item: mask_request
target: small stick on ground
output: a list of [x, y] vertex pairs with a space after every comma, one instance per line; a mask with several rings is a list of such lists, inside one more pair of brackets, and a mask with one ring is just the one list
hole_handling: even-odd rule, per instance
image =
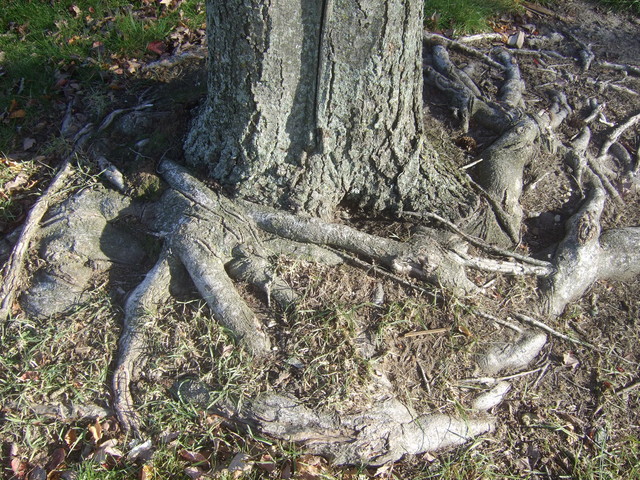
[[638, 380], [629, 385], [618, 390], [615, 392], [620, 395], [628, 393], [633, 390], [639, 387], [640, 387], [640, 380]]
[[476, 313], [481, 317], [511, 329], [518, 333], [522, 334], [523, 332], [522, 328], [512, 323], [498, 318], [485, 312], [477, 311]]
[[556, 337], [569, 342], [587, 347], [592, 349], [596, 351], [600, 351], [599, 348], [591, 344], [569, 336], [561, 333], [550, 327], [544, 323], [526, 315], [517, 313], [513, 315], [519, 320], [525, 323], [532, 325], [545, 331]]
[[435, 328], [437, 329], [424, 330], [409, 332], [401, 336], [403, 337], [400, 338], [409, 338], [421, 336], [426, 335], [430, 335], [444, 333], [450, 331], [450, 328]]
[[425, 32], [423, 35], [423, 39], [429, 43], [442, 45], [448, 48], [454, 48], [466, 54], [479, 59], [490, 66], [503, 71], [504, 66], [492, 59], [487, 55], [473, 48], [458, 42], [433, 33]]

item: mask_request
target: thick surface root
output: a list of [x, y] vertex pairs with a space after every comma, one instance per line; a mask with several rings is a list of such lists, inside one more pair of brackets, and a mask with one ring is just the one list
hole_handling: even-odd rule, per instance
[[[450, 446], [459, 445], [478, 435], [492, 431], [496, 420], [490, 417], [470, 418], [463, 420], [440, 414], [428, 415], [418, 415], [396, 399], [390, 397], [377, 399], [371, 408], [358, 414], [337, 416], [330, 412], [314, 412], [290, 396], [268, 393], [248, 402], [238, 411], [214, 405], [213, 411], [279, 439], [304, 444], [307, 450], [331, 458], [335, 464], [368, 465], [381, 465], [399, 460], [404, 456], [439, 450]], [[188, 380], [177, 383], [174, 392], [179, 398], [202, 408], [211, 408], [214, 397], [213, 392], [201, 383]]]
[[601, 235], [600, 219], [605, 202], [606, 194], [598, 179], [594, 178], [591, 184], [591, 189], [582, 207], [566, 224], [567, 234], [558, 247], [554, 259], [555, 273], [543, 282], [542, 295], [542, 310], [544, 314], [560, 315], [568, 304], [580, 298], [592, 284], [599, 280], [619, 280], [630, 279], [640, 274], [640, 228], [632, 227], [610, 230]]
[[120, 338], [117, 364], [113, 376], [114, 408], [121, 425], [125, 431], [132, 431], [135, 435], [140, 435], [140, 424], [135, 411], [134, 403], [130, 390], [130, 383], [136, 381], [146, 362], [145, 349], [146, 345], [145, 336], [145, 327], [148, 322], [152, 322], [160, 307], [167, 302], [170, 297], [171, 264], [176, 262], [171, 260], [166, 249], [161, 255], [157, 263], [138, 286], [130, 295], [126, 303], [125, 310], [124, 327]]

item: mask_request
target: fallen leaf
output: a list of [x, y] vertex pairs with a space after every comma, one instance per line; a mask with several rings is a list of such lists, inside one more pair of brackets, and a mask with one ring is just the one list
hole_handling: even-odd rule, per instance
[[393, 468], [393, 465], [387, 464], [386, 464], [377, 468], [374, 473], [374, 477], [380, 477], [384, 476], [388, 477], [392, 476], [390, 474]]
[[[7, 182], [4, 186], [4, 191], [6, 194], [10, 194], [14, 191], [19, 189], [24, 186], [28, 182], [29, 176], [25, 173], [21, 171], [14, 179]], [[25, 372], [20, 378], [24, 381], [33, 379], [38, 380], [37, 372]]]
[[35, 139], [31, 138], [26, 138], [23, 140], [23, 144], [22, 147], [24, 151], [26, 151], [33, 147], [35, 145], [36, 141]]
[[20, 480], [26, 478], [27, 471], [29, 467], [28, 463], [20, 458], [17, 457], [13, 457], [10, 462], [11, 469], [14, 475]]
[[66, 457], [66, 450], [60, 447], [53, 451], [49, 460], [45, 466], [45, 469], [49, 471], [56, 470], [64, 461]]
[[39, 380], [39, 375], [37, 371], [27, 371], [18, 378], [22, 381]]
[[574, 369], [578, 367], [580, 364], [579, 360], [574, 356], [572, 352], [565, 352], [563, 355], [563, 362], [564, 366]]
[[319, 480], [324, 478], [326, 460], [322, 457], [311, 455], [303, 455], [296, 460], [296, 478], [302, 480]]
[[140, 471], [139, 478], [139, 480], [149, 480], [153, 479], [155, 475], [153, 466], [148, 464], [145, 464]]
[[473, 335], [473, 334], [469, 328], [463, 325], [459, 325], [458, 327], [458, 331], [467, 337], [472, 337]]
[[280, 473], [280, 478], [283, 480], [287, 480], [291, 479], [292, 475], [291, 468], [292, 466], [290, 462], [287, 462], [283, 467]]
[[196, 467], [191, 466], [186, 468], [185, 468], [184, 472], [189, 478], [193, 479], [197, 479], [202, 477], [206, 474], [205, 473], [204, 471]]
[[149, 460], [153, 453], [152, 445], [150, 440], [148, 440], [135, 446], [130, 450], [126, 457], [128, 461], [135, 461], [139, 459], [145, 461]]
[[76, 444], [77, 440], [77, 434], [75, 429], [69, 429], [65, 435], [64, 438], [65, 442], [67, 446], [72, 447]]
[[149, 42], [147, 46], [147, 50], [148, 50], [159, 55], [161, 55], [166, 52], [166, 45], [161, 41], [151, 41], [153, 42]]
[[74, 17], [76, 17], [81, 14], [81, 10], [76, 4], [69, 6], [68, 9], [69, 13]]
[[18, 110], [13, 111], [9, 114], [8, 118], [13, 119], [17, 119], [24, 118], [26, 115], [26, 111], [22, 109], [18, 109]]
[[274, 472], [277, 468], [277, 465], [275, 461], [272, 456], [268, 454], [265, 454], [260, 457], [260, 461], [256, 462], [256, 466], [260, 469], [266, 471], [270, 473]]
[[95, 423], [89, 426], [88, 430], [91, 435], [94, 442], [97, 443], [100, 441], [103, 435], [102, 427], [98, 419], [96, 419]]
[[37, 465], [30, 471], [28, 479], [31, 480], [48, 480], [48, 478], [46, 470], [42, 467], [38, 465]]
[[250, 461], [250, 456], [245, 453], [239, 453], [234, 456], [229, 465], [227, 469], [232, 474], [234, 478], [237, 478], [242, 475], [242, 474], [251, 470], [253, 466], [253, 462]]
[[90, 458], [96, 463], [102, 464], [105, 463], [109, 460], [115, 460], [117, 461], [125, 455], [117, 448], [117, 440], [111, 439], [103, 443], [99, 447], [93, 454]]
[[160, 444], [169, 444], [173, 442], [180, 436], [180, 432], [174, 432], [168, 431], [170, 432], [165, 432], [161, 434], [158, 440]]
[[196, 464], [201, 464], [204, 466], [208, 466], [208, 461], [206, 457], [200, 453], [196, 452], [192, 452], [185, 449], [183, 449], [178, 452], [180, 457], [185, 460], [191, 463]]

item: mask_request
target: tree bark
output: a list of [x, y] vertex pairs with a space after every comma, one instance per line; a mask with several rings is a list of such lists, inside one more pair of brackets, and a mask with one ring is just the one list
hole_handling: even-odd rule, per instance
[[239, 197], [259, 203], [330, 218], [338, 205], [343, 204], [373, 211], [394, 210], [438, 210], [451, 218], [459, 216], [458, 207], [469, 203], [468, 194], [452, 170], [425, 142], [422, 123], [422, 3], [381, 0], [305, 0], [298, 2], [224, 1], [208, 0], [209, 39], [209, 94], [186, 140], [185, 153], [190, 164], [206, 167], [212, 177]]

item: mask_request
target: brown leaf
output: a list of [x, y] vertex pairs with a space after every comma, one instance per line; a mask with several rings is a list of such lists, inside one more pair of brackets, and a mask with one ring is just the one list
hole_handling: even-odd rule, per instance
[[325, 459], [321, 457], [312, 455], [303, 455], [296, 460], [296, 478], [302, 480], [320, 480], [325, 477], [326, 467], [325, 468], [326, 463]]
[[81, 14], [81, 10], [76, 4], [69, 6], [68, 9], [69, 13], [74, 17], [76, 17]]
[[77, 440], [77, 433], [75, 429], [69, 429], [65, 435], [64, 440], [67, 445], [67, 446], [72, 447], [76, 444]]
[[47, 474], [44, 468], [38, 465], [37, 465], [30, 471], [28, 479], [31, 480], [47, 480]]
[[52, 453], [50, 458], [46, 465], [45, 464], [45, 469], [49, 471], [56, 470], [58, 466], [60, 466], [64, 461], [66, 457], [66, 451], [62, 448], [56, 448]]
[[291, 467], [292, 466], [290, 462], [286, 462], [282, 469], [280, 473], [280, 478], [283, 480], [287, 480], [291, 479], [292, 476]]
[[463, 325], [459, 325], [458, 327], [458, 331], [467, 337], [472, 337], [473, 335], [473, 334], [469, 328]]
[[159, 55], [161, 55], [166, 52], [167, 47], [166, 46], [163, 41], [151, 41], [153, 42], [149, 42], [147, 46], [147, 50], [148, 50]]
[[97, 443], [100, 441], [103, 435], [102, 427], [97, 418], [94, 424], [89, 426], [88, 430], [94, 442]]
[[263, 454], [258, 462], [256, 462], [256, 466], [260, 469], [271, 473], [275, 471], [277, 467], [276, 463], [272, 456], [268, 454]]
[[40, 380], [39, 379], [39, 373], [36, 371], [26, 371], [18, 378], [22, 381]]
[[208, 466], [208, 461], [205, 456], [198, 452], [192, 452], [185, 449], [181, 449], [178, 453], [181, 458], [191, 463], [196, 464], [201, 464], [204, 466]]
[[24, 118], [26, 115], [26, 111], [22, 109], [18, 109], [18, 110], [13, 111], [9, 114], [8, 118], [13, 119], [17, 119]]
[[145, 464], [140, 471], [139, 478], [139, 480], [151, 480], [153, 479], [155, 475], [153, 466], [149, 464]]
[[28, 462], [25, 461], [18, 457], [13, 457], [10, 462], [11, 469], [13, 473], [17, 478], [21, 480], [25, 478], [29, 467]]
[[[29, 176], [25, 173], [21, 171], [14, 179], [7, 182], [4, 186], [4, 193], [10, 194], [19, 189], [28, 183]], [[25, 372], [20, 378], [24, 381], [33, 379], [37, 380], [38, 378], [37, 372]]]

